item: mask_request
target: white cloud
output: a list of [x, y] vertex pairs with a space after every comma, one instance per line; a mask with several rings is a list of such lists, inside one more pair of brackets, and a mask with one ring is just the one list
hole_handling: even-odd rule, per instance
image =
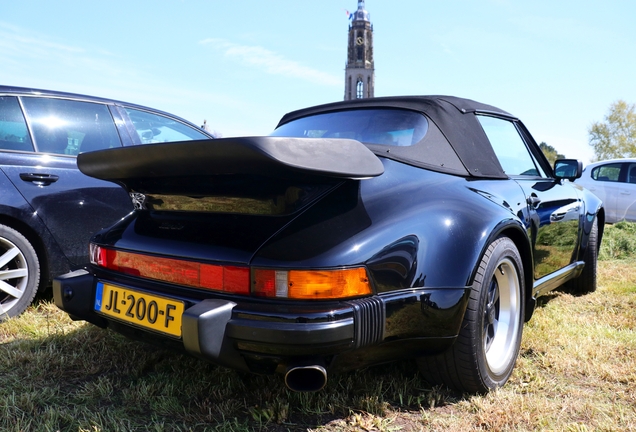
[[0, 73], [4, 81], [3, 84], [15, 84], [5, 81], [13, 77], [22, 82], [28, 78], [39, 81], [67, 77], [75, 81], [78, 74], [94, 74], [94, 76], [108, 76], [117, 77], [130, 74], [117, 64], [118, 59], [110, 53], [81, 46], [62, 43], [45, 34], [6, 23], [0, 21], [0, 63], [6, 65]]
[[60, 55], [80, 55], [86, 52], [82, 48], [66, 45], [50, 41], [45, 36], [31, 33], [30, 34], [16, 26], [0, 22], [0, 54], [7, 56], [17, 56], [15, 55], [34, 57], [54, 57]]
[[250, 46], [233, 43], [222, 39], [214, 38], [210, 38], [200, 41], [200, 43], [222, 52], [224, 56], [236, 59], [244, 64], [258, 68], [270, 74], [306, 80], [316, 84], [332, 86], [339, 86], [342, 84], [341, 79], [331, 74], [327, 73], [305, 66], [295, 61], [287, 59], [281, 55], [259, 46]]

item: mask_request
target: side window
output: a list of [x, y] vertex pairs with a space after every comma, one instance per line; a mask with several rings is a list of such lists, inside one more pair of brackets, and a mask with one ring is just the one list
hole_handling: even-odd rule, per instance
[[125, 109], [133, 124], [142, 144], [181, 141], [211, 139], [199, 130], [171, 118], [148, 112], [125, 107]]
[[626, 180], [627, 182], [632, 184], [636, 184], [636, 163], [631, 163], [629, 166], [627, 174], [627, 178]]
[[33, 151], [33, 146], [21, 108], [16, 97], [5, 96], [0, 98], [0, 149], [10, 150]]
[[599, 166], [593, 169], [591, 175], [592, 179], [597, 181], [612, 182], [618, 182], [620, 174], [621, 168], [622, 163], [615, 163]]
[[76, 155], [82, 152], [109, 148], [120, 147], [121, 142], [112, 117], [107, 106], [102, 104], [50, 98], [22, 97], [21, 99], [31, 126], [36, 146], [38, 152], [72, 155]]
[[509, 121], [493, 117], [479, 115], [477, 117], [492, 146], [495, 153], [505, 173], [511, 176], [516, 176], [520, 175], [529, 176], [543, 176], [542, 172], [535, 163], [532, 156], [514, 124]]

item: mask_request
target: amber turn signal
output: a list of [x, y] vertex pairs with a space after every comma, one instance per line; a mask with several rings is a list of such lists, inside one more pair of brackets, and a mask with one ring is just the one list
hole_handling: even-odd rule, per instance
[[318, 300], [350, 298], [373, 294], [367, 273], [364, 267], [348, 269], [336, 270], [292, 270], [286, 271], [263, 269], [254, 269], [253, 274], [253, 286], [252, 293], [259, 296], [268, 297], [307, 300], [314, 299]]

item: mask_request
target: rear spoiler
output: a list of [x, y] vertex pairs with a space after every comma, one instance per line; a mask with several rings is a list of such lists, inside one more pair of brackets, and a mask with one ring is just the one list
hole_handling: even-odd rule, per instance
[[381, 175], [384, 171], [383, 164], [368, 148], [358, 141], [349, 139], [313, 138], [297, 138], [260, 136], [139, 145], [78, 154], [78, 167], [84, 174], [100, 179], [125, 184], [130, 189], [138, 181], [165, 178], [243, 174], [259, 175], [278, 178], [296, 177], [300, 174], [311, 177], [325, 177], [337, 179], [363, 179]]

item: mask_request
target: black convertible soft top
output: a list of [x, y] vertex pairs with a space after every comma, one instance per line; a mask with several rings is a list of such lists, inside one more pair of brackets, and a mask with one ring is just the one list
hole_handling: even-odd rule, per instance
[[309, 138], [278, 136], [225, 138], [212, 140], [151, 144], [81, 153], [78, 157], [78, 168], [87, 175], [119, 183], [136, 190], [149, 179], [164, 179], [151, 182], [155, 185], [182, 183], [184, 190], [190, 188], [186, 179], [191, 178], [195, 184], [197, 176], [242, 175], [257, 175], [281, 178], [304, 176], [313, 178], [356, 179], [370, 178], [383, 174], [384, 166], [376, 156], [392, 158], [415, 166], [467, 177], [503, 179], [507, 178], [475, 114], [480, 113], [516, 120], [513, 116], [497, 108], [466, 99], [446, 96], [406, 96], [365, 99], [334, 103], [303, 109], [286, 114], [280, 122], [279, 126], [304, 117], [341, 111], [372, 108], [391, 109], [407, 109], [424, 114], [429, 120], [429, 130], [421, 141], [411, 146], [397, 147], [378, 144], [364, 144], [356, 140], [341, 138]]
[[[507, 178], [493, 150], [487, 137], [474, 113], [488, 114], [513, 120], [519, 120], [510, 114], [496, 107], [467, 99], [450, 96], [398, 96], [396, 97], [382, 97], [339, 102], [316, 106], [291, 112], [283, 116], [277, 127], [297, 119], [314, 115], [354, 109], [385, 108], [407, 109], [424, 113], [437, 127], [442, 134], [431, 134], [432, 143], [425, 145], [415, 145], [398, 149], [388, 149], [394, 158], [405, 160], [412, 164], [430, 168], [431, 152], [439, 151], [437, 169], [467, 176], [485, 178]], [[442, 149], [447, 148], [449, 143], [464, 167], [443, 168], [453, 166], [451, 159], [446, 162]]]

